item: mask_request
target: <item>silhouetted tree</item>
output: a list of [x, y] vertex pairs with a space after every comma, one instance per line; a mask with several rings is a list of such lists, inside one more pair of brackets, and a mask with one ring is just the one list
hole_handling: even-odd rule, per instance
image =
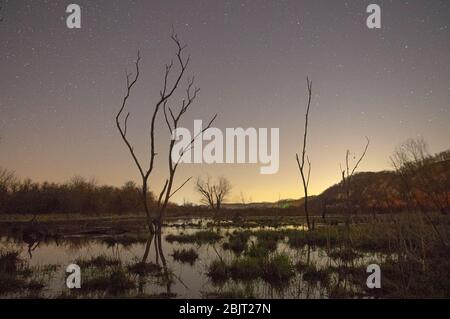
[[222, 204], [227, 197], [231, 191], [231, 185], [229, 181], [224, 177], [220, 177], [216, 183], [212, 182], [210, 177], [208, 176], [206, 180], [204, 180], [199, 177], [196, 183], [196, 190], [201, 196], [201, 202], [209, 206], [213, 210], [217, 212], [221, 210]]
[[[305, 121], [303, 141], [302, 154], [300, 159], [298, 154], [296, 154], [296, 158], [302, 181], [304, 193], [304, 211], [306, 218], [307, 226], [310, 231], [311, 226], [308, 207], [308, 190], [310, 179], [311, 167], [311, 163], [308, 156], [306, 154], [307, 141], [308, 129], [309, 115], [312, 96], [312, 82], [307, 77], [308, 100], [305, 117]], [[307, 171], [305, 166], [307, 163]]]
[[[159, 111], [163, 108], [165, 121], [168, 127], [171, 132], [177, 128], [180, 120], [195, 100], [199, 89], [193, 87], [194, 78], [188, 81], [188, 86], [186, 92], [187, 97], [183, 101], [178, 113], [175, 113], [168, 105], [169, 100], [177, 89], [184, 75], [190, 61], [190, 57], [185, 58], [183, 55], [186, 46], [181, 44], [176, 33], [172, 30], [171, 40], [176, 44], [176, 57], [179, 68], [178, 72], [173, 83], [169, 85], [169, 74], [171, 73], [174, 63], [166, 64], [163, 85], [157, 102], [154, 108], [150, 124], [150, 160], [148, 166], [144, 167], [138, 159], [136, 155], [133, 147], [127, 136], [127, 125], [130, 114], [128, 111], [123, 120], [122, 118], [132, 89], [138, 80], [140, 73], [140, 63], [141, 57], [139, 51], [135, 65], [135, 75], [127, 74], [126, 79], [126, 94], [123, 99], [121, 107], [116, 116], [116, 125], [120, 133], [122, 139], [126, 145], [139, 172], [142, 182], [141, 193], [144, 205], [144, 209], [146, 214], [148, 230], [152, 234], [159, 230], [165, 215], [170, 198], [186, 184], [190, 179], [186, 180], [181, 186], [174, 191], [172, 191], [175, 174], [179, 163], [182, 157], [187, 150], [192, 147], [193, 143], [196, 138], [210, 127], [216, 116], [210, 121], [207, 127], [203, 129], [199, 135], [195, 136], [187, 148], [182, 151], [180, 158], [176, 160], [172, 158], [172, 150], [176, 141], [172, 138], [169, 143], [169, 176], [166, 181], [157, 202], [158, 208], [156, 214], [151, 215], [147, 201], [149, 189], [149, 178], [154, 168], [155, 158], [157, 154], [155, 147], [155, 125]], [[170, 118], [166, 113], [170, 112]]]

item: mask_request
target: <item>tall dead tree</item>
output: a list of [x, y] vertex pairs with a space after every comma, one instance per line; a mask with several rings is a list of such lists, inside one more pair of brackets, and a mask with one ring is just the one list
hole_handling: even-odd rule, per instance
[[[310, 230], [311, 226], [308, 207], [308, 190], [310, 179], [311, 167], [311, 163], [308, 156], [306, 154], [307, 144], [308, 128], [310, 107], [312, 98], [312, 82], [307, 77], [308, 100], [305, 117], [305, 121], [302, 152], [300, 160], [298, 152], [296, 155], [296, 159], [301, 176], [303, 186], [304, 194], [304, 213], [305, 213], [308, 230]], [[307, 163], [307, 168], [305, 167]]]
[[370, 141], [368, 137], [366, 137], [366, 144], [363, 152], [353, 167], [350, 167], [350, 157], [351, 153], [350, 150], [347, 150], [346, 155], [346, 160], [345, 162], [346, 166], [344, 170], [341, 165], [342, 185], [344, 189], [345, 198], [347, 213], [346, 211], [347, 217], [346, 224], [349, 225], [352, 214], [353, 216], [352, 193], [352, 179], [357, 169], [364, 158], [367, 152], [368, 148], [370, 144]]
[[[176, 129], [182, 117], [195, 100], [199, 89], [193, 87], [194, 82], [194, 78], [188, 81], [187, 96], [187, 100], [183, 100], [182, 105], [179, 111], [176, 115], [168, 105], [170, 99], [179, 86], [189, 64], [190, 57], [184, 58], [184, 51], [186, 46], [181, 44], [176, 33], [172, 30], [171, 38], [176, 46], [176, 57], [178, 68], [173, 84], [169, 84], [169, 76], [174, 66], [174, 62], [165, 65], [165, 73], [163, 79], [163, 86], [160, 91], [160, 95], [154, 107], [150, 123], [150, 157], [148, 165], [144, 166], [139, 160], [136, 155], [134, 149], [127, 135], [128, 121], [130, 116], [130, 112], [124, 112], [132, 90], [139, 78], [140, 74], [140, 65], [141, 57], [139, 51], [135, 65], [135, 74], [126, 74], [126, 93], [123, 99], [122, 104], [116, 116], [116, 124], [122, 139], [126, 146], [139, 172], [142, 182], [141, 193], [149, 232], [152, 234], [159, 230], [170, 198], [186, 184], [189, 180], [182, 184], [179, 188], [172, 192], [172, 188], [176, 170], [180, 161], [181, 157], [174, 164], [172, 156], [172, 150], [176, 140], [171, 139], [169, 143], [169, 175], [160, 194], [158, 202], [158, 211], [151, 215], [148, 203], [149, 191], [149, 179], [154, 167], [156, 154], [155, 141], [155, 127], [159, 111], [163, 108], [166, 122], [170, 130]], [[198, 135], [194, 137], [188, 147], [192, 147], [195, 140], [198, 136], [209, 128], [216, 117], [215, 115], [204, 130]], [[171, 115], [171, 125], [167, 115], [167, 108]]]

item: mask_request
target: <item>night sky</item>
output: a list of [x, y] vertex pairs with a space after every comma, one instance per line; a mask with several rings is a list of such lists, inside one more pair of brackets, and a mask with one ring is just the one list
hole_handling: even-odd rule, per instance
[[[29, 177], [36, 181], [65, 182], [75, 175], [94, 177], [102, 184], [122, 185], [128, 180], [139, 180], [138, 173], [116, 129], [114, 119], [125, 91], [125, 71], [132, 71], [137, 49], [142, 51], [141, 77], [130, 100], [129, 134], [140, 157], [144, 160], [148, 154], [148, 122], [162, 84], [164, 65], [174, 56], [175, 48], [169, 37], [172, 24], [192, 56], [187, 75], [196, 75], [197, 84], [201, 89], [198, 99], [181, 125], [192, 130], [194, 118], [206, 120], [218, 112], [216, 127], [280, 127], [280, 169], [277, 175], [259, 175], [260, 165], [183, 165], [177, 173], [177, 184], [189, 176], [227, 176], [234, 188], [230, 201], [238, 201], [240, 192], [253, 201], [274, 201], [280, 198], [297, 198], [303, 195], [294, 153], [300, 151], [306, 100], [306, 76], [313, 80], [313, 99], [310, 123], [309, 155], [312, 162], [311, 190], [314, 195], [340, 180], [339, 164], [344, 162], [346, 149], [361, 153], [367, 135], [372, 142], [360, 170], [374, 171], [390, 169], [389, 157], [396, 145], [408, 138], [422, 136], [427, 140], [433, 153], [448, 149], [450, 133], [450, 0], [406, 1], [338, 1], [312, 0], [274, 1], [213, 1], [209, 0], [147, 1], [106, 0], [102, 1], [3, 1], [2, 20], [0, 24], [0, 166], [14, 170], [19, 177]], [[159, 156], [151, 182], [153, 190], [159, 190], [167, 171], [167, 129], [161, 116], [157, 144]], [[366, 26], [366, 6], [371, 3], [380, 4], [382, 11], [382, 29], [370, 31]], [[82, 6], [82, 29], [67, 29], [65, 8], [70, 2]], [[178, 202], [199, 200], [191, 183], [173, 199]]]

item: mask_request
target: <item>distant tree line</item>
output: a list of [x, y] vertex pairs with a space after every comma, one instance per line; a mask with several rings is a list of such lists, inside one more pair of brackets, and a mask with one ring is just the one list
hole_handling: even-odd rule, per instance
[[[144, 212], [141, 195], [138, 188], [134, 182], [127, 182], [122, 187], [106, 186], [98, 186], [94, 179], [88, 180], [81, 177], [74, 177], [69, 182], [61, 184], [44, 182], [40, 183], [34, 182], [29, 179], [21, 180], [17, 179], [12, 172], [5, 169], [0, 168], [0, 214], [32, 214], [34, 215], [46, 213], [87, 213], [92, 214], [111, 213], [118, 214]], [[149, 193], [149, 203], [154, 203], [154, 197], [152, 193]]]

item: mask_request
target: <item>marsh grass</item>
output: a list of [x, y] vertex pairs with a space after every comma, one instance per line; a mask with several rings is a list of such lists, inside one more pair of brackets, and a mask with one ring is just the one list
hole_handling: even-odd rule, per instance
[[121, 265], [121, 261], [117, 258], [111, 257], [104, 255], [100, 255], [98, 256], [93, 256], [88, 259], [80, 258], [78, 258], [74, 263], [81, 267], [79, 268], [91, 268], [93, 267], [98, 268], [102, 268]]
[[15, 251], [11, 251], [7, 252], [4, 252], [0, 253], [0, 272], [3, 273], [14, 273], [18, 271], [22, 264], [22, 260], [19, 257], [19, 253]]
[[257, 258], [246, 256], [237, 258], [232, 261], [228, 268], [229, 269], [229, 273], [232, 279], [237, 280], [247, 281], [256, 279], [261, 276], [262, 272], [262, 260], [259, 258]]
[[17, 251], [9, 251], [5, 252], [0, 252], [0, 294], [15, 293], [17, 292], [22, 293], [27, 292], [30, 294], [35, 294], [42, 290], [45, 286], [43, 280], [37, 278], [37, 269], [33, 270], [25, 261], [21, 259]]
[[129, 290], [133, 289], [136, 285], [134, 281], [126, 271], [121, 267], [115, 267], [104, 271], [94, 270], [88, 274], [82, 282], [81, 291], [85, 293], [96, 292], [104, 292], [108, 294], [115, 295], [124, 293]]
[[18, 291], [25, 288], [27, 283], [26, 280], [15, 275], [10, 273], [0, 273], [0, 283], [1, 281], [0, 290], [0, 294], [4, 294]]
[[450, 263], [449, 259], [440, 259], [434, 263], [429, 262], [425, 263], [419, 261], [405, 260], [388, 260], [380, 265], [383, 272], [382, 290], [378, 293], [384, 297], [395, 298], [430, 298], [431, 295], [434, 298], [450, 298], [450, 294], [449, 290], [450, 284], [449, 271], [450, 267]]
[[258, 230], [251, 233], [260, 241], [276, 241], [283, 240], [286, 236], [288, 232], [287, 230]]
[[261, 254], [258, 252], [252, 256], [248, 254], [234, 259], [230, 262], [226, 262], [221, 260], [216, 260], [211, 263], [208, 270], [208, 276], [215, 282], [220, 282], [225, 281], [230, 278], [236, 281], [241, 281], [246, 282], [255, 280], [260, 278], [270, 283], [278, 283], [287, 281], [295, 275], [294, 266], [290, 257], [286, 254], [280, 253], [276, 253], [272, 255], [265, 254]]
[[251, 244], [245, 252], [245, 255], [250, 256], [248, 257], [262, 258], [266, 257], [270, 252], [267, 248], [268, 247], [264, 247], [258, 244], [251, 243]]
[[263, 268], [261, 277], [267, 282], [277, 284], [281, 283], [285, 283], [291, 279], [295, 274], [294, 270], [294, 266], [291, 259], [287, 254], [282, 253], [278, 253], [264, 259]]
[[175, 249], [173, 252], [172, 257], [177, 261], [183, 263], [188, 263], [192, 266], [198, 258], [199, 257], [197, 252], [192, 248], [188, 250], [186, 249], [180, 249], [182, 250]]
[[[216, 252], [220, 260], [211, 260], [211, 254], [201, 258], [207, 263], [206, 273], [215, 288], [203, 295], [209, 298], [246, 298], [267, 296], [268, 291], [278, 291], [276, 297], [292, 296], [295, 285], [299, 282], [302, 290], [307, 286], [312, 296], [317, 296], [316, 291], [321, 290], [320, 295], [332, 298], [372, 297], [379, 298], [450, 298], [450, 251], [445, 244], [450, 238], [450, 219], [444, 216], [431, 215], [439, 233], [438, 235], [429, 220], [416, 213], [392, 215], [356, 216], [347, 228], [338, 222], [318, 225], [314, 230], [308, 231], [293, 227], [263, 228], [262, 224], [271, 223], [240, 220], [239, 223], [257, 225], [256, 229], [233, 229], [234, 225], [228, 221], [225, 243], [221, 241], [221, 233], [208, 229], [186, 230], [187, 234], [175, 232], [165, 238], [170, 242], [193, 244], [217, 244], [214, 248], [220, 247], [234, 251], [236, 255], [230, 254], [220, 255], [221, 251]], [[131, 296], [140, 276], [150, 276], [141, 279], [150, 287], [155, 284], [165, 286], [177, 276], [163, 275], [166, 271], [156, 264], [146, 263], [122, 264], [119, 259], [105, 255], [79, 260], [80, 266], [87, 268], [83, 273], [82, 287], [87, 283], [82, 298], [91, 293], [95, 296]], [[21, 297], [38, 296], [46, 281], [40, 276], [45, 273], [52, 274], [58, 266], [48, 264], [48, 269], [30, 268], [18, 252], [0, 252], [0, 295]], [[65, 242], [69, 247], [79, 249], [93, 242], [104, 248], [106, 242], [109, 247], [120, 244], [126, 246], [145, 239], [139, 235], [129, 234], [125, 236], [75, 239]], [[366, 266], [373, 263], [380, 265], [382, 272], [382, 289], [369, 290], [366, 285]], [[189, 255], [198, 252], [193, 248], [173, 250], [173, 259], [182, 262], [189, 262]], [[142, 298], [165, 298], [151, 293], [142, 294]], [[266, 289], [266, 283], [276, 290]], [[69, 298], [78, 298], [70, 293]], [[259, 288], [251, 290], [247, 286]], [[302, 291], [298, 296], [305, 296]], [[278, 221], [281, 226], [284, 221]]]
[[182, 233], [178, 235], [170, 234], [166, 236], [166, 241], [170, 243], [177, 242], [181, 244], [188, 243], [195, 243], [200, 245], [203, 244], [213, 244], [219, 241], [223, 237], [218, 233], [214, 231], [206, 230], [204, 231], [199, 231], [192, 234], [184, 234]]
[[238, 255], [242, 253], [247, 248], [249, 237], [250, 239], [251, 232], [247, 231], [244, 231], [240, 232], [235, 232], [229, 236], [229, 241], [224, 243], [223, 244], [222, 246], [224, 250], [230, 250], [234, 252], [234, 253]]

